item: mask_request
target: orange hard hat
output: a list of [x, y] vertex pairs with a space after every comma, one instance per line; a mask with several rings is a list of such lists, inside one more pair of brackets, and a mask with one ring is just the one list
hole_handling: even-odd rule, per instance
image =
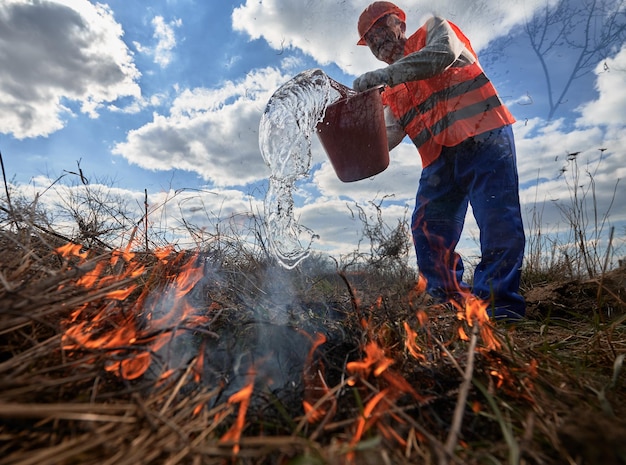
[[358, 31], [361, 39], [357, 43], [357, 45], [366, 45], [366, 42], [364, 38], [365, 35], [378, 20], [383, 17], [390, 14], [395, 14], [404, 22], [406, 18], [405, 12], [393, 3], [385, 1], [376, 1], [369, 5], [361, 14], [358, 21]]

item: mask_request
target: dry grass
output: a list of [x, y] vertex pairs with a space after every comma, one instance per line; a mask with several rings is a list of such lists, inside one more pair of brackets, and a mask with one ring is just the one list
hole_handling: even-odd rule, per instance
[[[237, 262], [212, 249], [195, 253], [167, 251], [129, 255], [77, 248], [65, 258], [56, 251], [64, 242], [53, 236], [25, 230], [19, 234], [0, 232], [0, 464], [272, 463], [309, 464], [451, 463], [626, 464], [626, 390], [621, 367], [626, 351], [624, 268], [592, 281], [572, 281], [534, 287], [528, 296], [531, 318], [513, 327], [499, 326], [492, 329], [502, 346], [494, 350], [447, 307], [430, 305], [408, 276], [405, 282], [386, 282], [380, 270], [340, 275], [316, 270], [288, 272], [247, 257]], [[76, 327], [81, 326], [89, 337], [78, 342]], [[464, 329], [470, 340], [459, 339], [459, 326]], [[142, 375], [131, 374], [144, 362]], [[122, 333], [126, 339], [113, 340], [111, 335]], [[320, 333], [327, 341], [316, 347]]]

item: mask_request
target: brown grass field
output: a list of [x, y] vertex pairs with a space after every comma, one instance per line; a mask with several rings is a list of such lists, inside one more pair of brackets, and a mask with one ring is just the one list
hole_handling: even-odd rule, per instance
[[266, 262], [243, 258], [236, 262], [216, 249], [180, 252], [168, 247], [150, 252], [86, 248], [42, 232], [0, 232], [0, 464], [22, 464], [432, 464], [626, 464], [626, 387], [622, 368], [626, 347], [626, 267], [617, 268], [592, 279], [559, 279], [525, 285], [529, 317], [516, 325], [493, 324], [480, 317], [480, 310], [430, 304], [410, 273], [399, 277], [366, 267], [356, 271], [283, 270]]

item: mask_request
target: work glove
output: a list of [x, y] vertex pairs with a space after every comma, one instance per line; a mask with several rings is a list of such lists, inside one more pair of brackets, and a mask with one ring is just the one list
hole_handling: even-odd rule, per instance
[[353, 85], [353, 89], [358, 92], [362, 92], [366, 90], [377, 86], [382, 85], [388, 84], [389, 78], [389, 74], [387, 68], [384, 68], [369, 72], [368, 72], [355, 79]]

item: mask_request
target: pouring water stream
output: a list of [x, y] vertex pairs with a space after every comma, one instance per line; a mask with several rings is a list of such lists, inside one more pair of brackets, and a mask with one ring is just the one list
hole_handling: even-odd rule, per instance
[[268, 102], [260, 122], [259, 131], [259, 144], [262, 155], [271, 172], [268, 189], [264, 203], [265, 224], [269, 248], [282, 266], [288, 269], [294, 268], [309, 255], [315, 235], [312, 230], [299, 224], [294, 215], [294, 206], [293, 193], [296, 181], [308, 177], [311, 161], [311, 136], [318, 122], [322, 120], [327, 106], [345, 96], [355, 94], [352, 90], [335, 81], [319, 69], [310, 69], [299, 74], [276, 90]]

